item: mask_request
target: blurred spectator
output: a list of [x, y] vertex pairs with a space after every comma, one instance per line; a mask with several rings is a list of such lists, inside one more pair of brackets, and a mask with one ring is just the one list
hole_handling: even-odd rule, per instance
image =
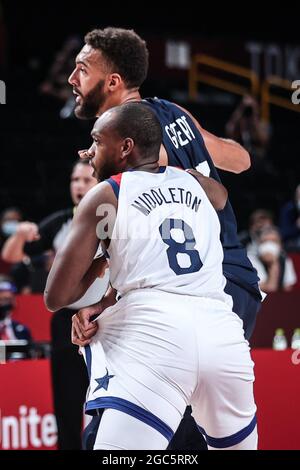
[[295, 191], [294, 199], [285, 204], [282, 208], [280, 214], [280, 229], [284, 244], [286, 249], [293, 251], [300, 251], [300, 183]]
[[7, 340], [21, 339], [30, 342], [32, 341], [30, 330], [26, 326], [11, 319], [12, 314], [16, 304], [15, 299], [16, 288], [13, 283], [8, 280], [0, 280], [0, 340], [4, 341]]
[[37, 293], [43, 293], [46, 283], [47, 277], [51, 267], [55, 254], [53, 250], [48, 250], [41, 254], [31, 257], [25, 256], [22, 262], [13, 264], [11, 268], [10, 273], [16, 285], [18, 293], [24, 294]]
[[[1, 258], [0, 263], [0, 274], [6, 274], [12, 277], [14, 283], [18, 293], [42, 293], [46, 282], [48, 272], [45, 268], [47, 261], [47, 254], [42, 254], [39, 256], [34, 256], [31, 258], [25, 256], [21, 262], [15, 263], [8, 262]], [[21, 211], [17, 208], [12, 207], [5, 209], [0, 217], [0, 226], [1, 242], [0, 249], [6, 240], [15, 235], [25, 222], [22, 222], [23, 217]]]
[[[19, 222], [22, 220], [22, 214], [19, 208], [11, 207], [6, 209], [1, 213], [0, 218], [0, 251], [5, 242], [11, 235], [15, 233]], [[10, 274], [11, 267], [11, 263], [4, 261], [0, 256], [0, 274], [6, 274], [6, 275]]]
[[7, 238], [8, 238], [16, 232], [18, 224], [23, 218], [21, 211], [19, 209], [14, 207], [11, 207], [6, 209], [1, 213], [0, 218], [0, 249]]
[[[87, 370], [82, 356], [78, 354], [78, 348], [71, 343], [71, 333], [72, 316], [83, 306], [91, 305], [99, 301], [106, 290], [108, 282], [108, 273], [103, 280], [98, 278], [90, 287], [85, 296], [75, 303], [54, 313], [51, 322], [51, 343], [52, 347], [51, 360], [51, 368], [54, 406], [58, 430], [58, 450], [70, 450], [81, 449], [81, 439], [83, 408], [88, 382]], [[26, 254], [30, 257], [41, 255], [47, 250], [51, 249], [56, 252], [64, 242], [70, 231], [73, 216], [77, 206], [89, 189], [96, 185], [97, 181], [93, 176], [93, 169], [89, 164], [89, 160], [79, 160], [74, 164], [70, 177], [70, 192], [74, 207], [62, 210], [50, 215], [38, 225], [30, 222], [23, 222], [19, 225], [15, 235], [6, 241], [2, 251], [2, 256], [8, 261], [17, 262], [23, 259]]]
[[295, 271], [292, 260], [283, 251], [281, 239], [279, 231], [274, 227], [269, 227], [262, 230], [257, 239], [257, 253], [248, 253], [249, 259], [257, 270], [260, 281], [260, 288], [266, 293], [278, 291], [279, 290], [290, 291], [297, 281], [297, 277]]
[[41, 93], [52, 96], [64, 103], [64, 105], [60, 112], [60, 118], [66, 118], [72, 116], [75, 105], [75, 97], [71, 88], [68, 84], [68, 78], [74, 67], [74, 63], [76, 55], [82, 46], [82, 42], [78, 36], [70, 36], [65, 42], [61, 50], [57, 54], [52, 65], [45, 81], [41, 84], [40, 89]]
[[273, 216], [271, 212], [267, 210], [263, 209], [257, 209], [250, 215], [249, 220], [249, 230], [239, 233], [239, 238], [241, 242], [246, 248], [248, 253], [257, 254], [257, 241], [261, 233], [264, 229], [269, 228], [274, 226]]
[[271, 135], [269, 126], [265, 122], [260, 119], [260, 112], [258, 103], [253, 97], [246, 95], [233, 113], [230, 119], [226, 125], [226, 133], [228, 137], [240, 143], [243, 147], [247, 149], [251, 156], [253, 170], [257, 172], [266, 173], [272, 173], [273, 169], [269, 162], [266, 159], [268, 149]]

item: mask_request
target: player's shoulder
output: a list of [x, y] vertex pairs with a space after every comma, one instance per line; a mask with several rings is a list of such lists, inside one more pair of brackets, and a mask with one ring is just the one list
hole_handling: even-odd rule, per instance
[[124, 174], [125, 173], [120, 173], [113, 175], [105, 181], [105, 182], [111, 186], [114, 191], [114, 192], [119, 191]]
[[151, 106], [157, 109], [161, 108], [168, 109], [172, 108], [173, 106], [177, 106], [176, 104], [172, 102], [162, 98], [156, 97], [152, 97], [144, 98], [142, 101], [142, 102]]
[[81, 201], [79, 205], [81, 209], [89, 210], [90, 211], [97, 210], [100, 205], [105, 204], [115, 204], [116, 200], [113, 189], [107, 180], [105, 180], [92, 187]]

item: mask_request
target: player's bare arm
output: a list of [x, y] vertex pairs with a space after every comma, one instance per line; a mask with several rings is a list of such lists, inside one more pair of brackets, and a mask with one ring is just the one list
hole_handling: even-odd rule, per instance
[[102, 257], [93, 260], [99, 244], [99, 239], [96, 232], [97, 224], [105, 217], [97, 215], [97, 209], [103, 204], [109, 204], [116, 207], [117, 202], [112, 189], [108, 183], [104, 182], [91, 189], [81, 201], [74, 216], [70, 233], [62, 247], [57, 253], [53, 265], [49, 274], [44, 294], [45, 298], [45, 302], [49, 310], [54, 311], [58, 310], [67, 305], [76, 301], [83, 296], [86, 291], [98, 276], [102, 274], [103, 270], [107, 267], [106, 259]]
[[229, 139], [220, 138], [202, 128], [199, 123], [189, 111], [177, 105], [181, 109], [190, 116], [196, 126], [200, 132], [204, 140], [204, 142], [209, 153], [212, 158], [214, 165], [219, 169], [236, 173], [240, 173], [250, 168], [251, 164], [250, 155], [241, 145], [234, 141]]
[[194, 169], [185, 170], [192, 175], [197, 179], [204, 190], [211, 203], [216, 210], [221, 210], [225, 207], [228, 197], [228, 193], [225, 187], [220, 183], [212, 178], [204, 176], [203, 174]]

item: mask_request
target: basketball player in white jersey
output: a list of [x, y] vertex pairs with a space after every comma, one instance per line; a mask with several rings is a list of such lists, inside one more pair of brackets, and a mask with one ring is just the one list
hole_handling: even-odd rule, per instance
[[[94, 280], [102, 261], [92, 260], [100, 237], [109, 262], [111, 284], [119, 292], [120, 300], [104, 310], [98, 319], [99, 329], [92, 341], [85, 349], [85, 357], [90, 377], [90, 390], [86, 405], [87, 414], [102, 415], [93, 449], [166, 449], [179, 424], [187, 405], [192, 405], [194, 418], [206, 437], [209, 449], [257, 449], [256, 410], [253, 395], [253, 366], [240, 319], [231, 309], [231, 298], [224, 291], [226, 281], [222, 273], [223, 250], [220, 241], [220, 223], [215, 209], [222, 209], [226, 202], [227, 193], [224, 187], [217, 182], [204, 177], [195, 171], [191, 175], [177, 168], [159, 167], [158, 162], [162, 133], [159, 121], [148, 106], [135, 103], [128, 103], [105, 112], [96, 122], [92, 134], [94, 142], [89, 151], [96, 178], [102, 182], [90, 191], [81, 202], [75, 215], [71, 232], [64, 245], [57, 254], [47, 282], [45, 297], [48, 309], [56, 310], [80, 297]], [[110, 178], [113, 168], [121, 174]]]

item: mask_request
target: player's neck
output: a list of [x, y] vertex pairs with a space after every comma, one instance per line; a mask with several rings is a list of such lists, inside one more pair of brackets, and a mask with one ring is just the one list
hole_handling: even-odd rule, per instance
[[125, 89], [116, 94], [112, 96], [111, 96], [106, 100], [104, 104], [102, 104], [97, 113], [97, 117], [101, 116], [104, 112], [112, 108], [113, 107], [118, 106], [125, 103], [132, 102], [141, 101], [141, 96], [138, 90], [139, 89], [125, 90]]
[[120, 104], [124, 104], [130, 102], [141, 101], [141, 96], [137, 88], [132, 90], [124, 90], [124, 92], [120, 98]]
[[159, 163], [157, 159], [149, 162], [144, 162], [137, 165], [132, 166], [127, 170], [134, 171], [138, 169], [138, 171], [142, 171], [151, 172], [155, 173], [159, 171]]

